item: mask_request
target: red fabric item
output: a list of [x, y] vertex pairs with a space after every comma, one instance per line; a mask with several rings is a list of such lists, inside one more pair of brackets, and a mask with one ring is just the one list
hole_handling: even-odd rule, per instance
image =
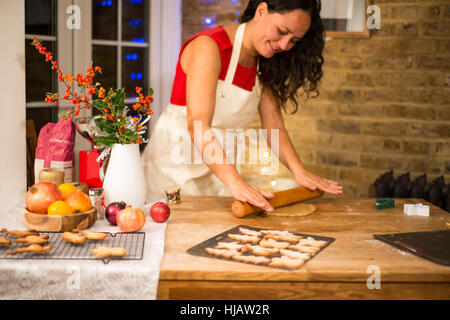
[[[218, 26], [213, 28], [204, 30], [194, 36], [183, 43], [180, 51], [179, 58], [176, 68], [176, 72], [173, 84], [171, 99], [171, 104], [182, 106], [186, 106], [186, 75], [182, 69], [180, 62], [181, 55], [186, 45], [192, 40], [201, 35], [205, 35], [209, 36], [218, 44], [221, 57], [221, 71], [219, 77], [220, 80], [224, 80], [226, 76], [232, 53], [232, 44], [225, 30], [220, 26]], [[233, 82], [234, 85], [246, 90], [251, 91], [254, 85], [257, 72], [257, 66], [255, 62], [254, 67], [248, 68], [238, 64], [235, 76]]]

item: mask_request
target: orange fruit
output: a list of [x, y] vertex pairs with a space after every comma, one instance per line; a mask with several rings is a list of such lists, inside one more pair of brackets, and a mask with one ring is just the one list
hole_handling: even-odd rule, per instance
[[73, 184], [69, 183], [64, 183], [58, 186], [58, 187], [61, 193], [63, 199], [65, 199], [69, 194], [74, 192], [78, 190], [77, 189]]
[[84, 193], [80, 191], [76, 191], [72, 193], [71, 193], [66, 197], [65, 202], [71, 206], [73, 210], [74, 213], [78, 213], [85, 212], [91, 209], [92, 208], [92, 204], [89, 196]]
[[47, 211], [48, 215], [68, 215], [73, 213], [73, 211], [71, 207], [66, 202], [59, 200], [54, 202], [49, 206]]

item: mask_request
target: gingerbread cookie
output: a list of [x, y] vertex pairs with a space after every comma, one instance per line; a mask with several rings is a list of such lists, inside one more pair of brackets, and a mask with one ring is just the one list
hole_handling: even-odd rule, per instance
[[34, 230], [30, 229], [26, 230], [8, 230], [4, 228], [2, 228], [1, 231], [6, 234], [9, 235], [13, 235], [22, 238], [31, 235], [38, 235], [38, 232]]
[[97, 258], [106, 258], [112, 256], [119, 256], [121, 257], [126, 255], [126, 249], [123, 247], [112, 247], [100, 246], [97, 248], [92, 250], [92, 254], [96, 255]]
[[258, 245], [255, 245], [255, 246], [247, 244], [242, 248], [241, 252], [246, 253], [244, 252], [252, 251], [254, 255], [263, 256], [268, 256], [271, 254], [277, 253], [280, 250], [276, 248], [265, 248]]
[[34, 235], [30, 235], [23, 238], [18, 238], [13, 242], [20, 243], [26, 243], [30, 245], [35, 244], [43, 244], [48, 243], [48, 240], [49, 236], [47, 235], [40, 235], [38, 236]]
[[232, 258], [233, 260], [243, 262], [255, 264], [266, 264], [270, 262], [271, 260], [265, 257], [259, 256], [246, 255], [236, 254], [237, 255], [233, 255]]
[[70, 242], [76, 244], [83, 244], [86, 240], [87, 239], [86, 236], [73, 233], [69, 232], [64, 232], [62, 235], [62, 239], [66, 241], [66, 242]]
[[260, 231], [256, 231], [245, 228], [240, 227], [239, 230], [239, 232], [245, 235], [252, 236], [260, 237], [262, 233]]
[[266, 238], [273, 239], [279, 241], [286, 241], [292, 243], [298, 243], [303, 237], [295, 235], [283, 234], [270, 233], [266, 235]]
[[304, 263], [304, 259], [294, 259], [284, 256], [280, 257], [282, 258], [272, 258], [270, 264], [269, 262], [269, 266], [278, 267], [285, 267], [289, 268], [296, 269], [300, 268]]
[[239, 254], [237, 250], [222, 249], [210, 248], [208, 247], [204, 250], [208, 253], [218, 257], [230, 258], [234, 255]]
[[10, 245], [11, 243], [11, 241], [9, 239], [5, 238], [0, 238], [0, 245]]
[[237, 242], [218, 242], [218, 243], [215, 248], [222, 249], [234, 250], [238, 251], [242, 249], [245, 245]]
[[52, 246], [50, 245], [42, 247], [41, 245], [37, 244], [33, 244], [29, 246], [24, 248], [17, 248], [13, 251], [8, 251], [7, 254], [10, 255], [14, 255], [20, 253], [26, 253], [31, 252], [39, 254], [43, 254], [47, 253], [51, 250]]
[[103, 240], [109, 235], [106, 233], [99, 232], [95, 232], [88, 230], [81, 230], [75, 229], [71, 231], [73, 232], [80, 233], [84, 235], [87, 239], [94, 240]]
[[246, 243], [251, 243], [255, 244], [259, 242], [260, 238], [256, 236], [252, 236], [239, 234], [228, 234], [228, 236], [230, 239]]
[[291, 249], [304, 253], [315, 254], [320, 251], [320, 248], [308, 246], [300, 245], [301, 244], [297, 244], [295, 245], [289, 245], [288, 248]]
[[261, 240], [259, 244], [261, 247], [272, 248], [284, 249], [288, 247], [291, 244], [288, 242], [280, 242], [272, 239], [268, 239], [266, 240]]
[[327, 243], [328, 242], [324, 241], [316, 240], [310, 237], [306, 238], [308, 239], [304, 239], [300, 240], [298, 244], [301, 245], [310, 246], [320, 248], [324, 247]]
[[282, 256], [286, 256], [293, 259], [299, 259], [308, 260], [312, 257], [309, 254], [296, 251], [287, 249], [280, 249], [280, 252]]

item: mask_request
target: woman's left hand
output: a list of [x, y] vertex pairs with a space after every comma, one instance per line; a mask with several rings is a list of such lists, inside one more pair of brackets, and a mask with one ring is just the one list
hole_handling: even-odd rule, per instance
[[305, 187], [311, 190], [319, 189], [332, 194], [343, 194], [342, 187], [339, 183], [335, 181], [322, 178], [306, 170], [302, 170], [294, 176], [296, 180], [300, 185]]

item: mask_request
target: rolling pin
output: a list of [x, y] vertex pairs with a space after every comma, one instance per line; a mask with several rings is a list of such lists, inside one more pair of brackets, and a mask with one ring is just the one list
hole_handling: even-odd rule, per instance
[[[304, 187], [295, 188], [276, 192], [275, 191], [273, 199], [267, 199], [273, 208], [277, 208], [283, 206], [299, 202], [310, 199], [321, 197], [325, 193], [321, 190], [312, 191]], [[237, 200], [232, 203], [231, 209], [234, 216], [240, 218], [256, 213], [264, 211], [262, 208], [246, 203]]]

